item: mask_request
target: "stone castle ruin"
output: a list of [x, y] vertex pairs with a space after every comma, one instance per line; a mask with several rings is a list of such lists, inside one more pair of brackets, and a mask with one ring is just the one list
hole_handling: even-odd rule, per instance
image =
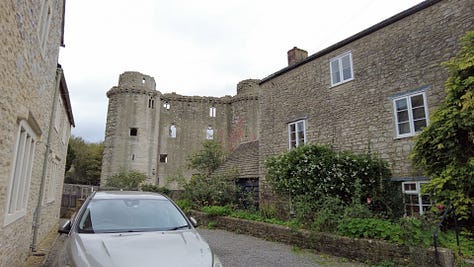
[[120, 75], [118, 85], [110, 89], [107, 93], [109, 100], [101, 180], [103, 186], [108, 177], [123, 170], [135, 170], [145, 173], [148, 178], [148, 183], [177, 189], [177, 183], [170, 183], [170, 178], [179, 175], [189, 178], [192, 174], [192, 170], [187, 169], [187, 156], [200, 150], [203, 141], [210, 139], [217, 140], [223, 144], [226, 149], [233, 150], [240, 144], [253, 141], [258, 139], [258, 100], [259, 80], [245, 80], [238, 83], [236, 96], [218, 97], [185, 96], [174, 93], [163, 94], [156, 90], [156, 84], [153, 77], [137, 72], [126, 72]]

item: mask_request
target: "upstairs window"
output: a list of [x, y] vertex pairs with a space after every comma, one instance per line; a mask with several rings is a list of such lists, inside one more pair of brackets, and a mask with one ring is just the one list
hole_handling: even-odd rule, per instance
[[138, 130], [138, 128], [130, 128], [130, 136], [137, 136]]
[[5, 220], [4, 225], [8, 224], [25, 215], [29, 193], [31, 175], [32, 171], [35, 149], [36, 136], [26, 121], [21, 121], [19, 127], [13, 156], [11, 178], [8, 190], [7, 205]]
[[353, 71], [352, 56], [351, 52], [348, 52], [341, 55], [330, 60], [331, 85], [333, 86], [344, 83], [353, 79]]
[[289, 149], [300, 146], [304, 145], [306, 143], [305, 128], [305, 120], [301, 120], [288, 124], [289, 144]]
[[428, 123], [428, 113], [425, 93], [416, 93], [418, 94], [407, 95], [393, 99], [394, 112], [395, 116], [396, 136], [399, 138], [405, 137], [412, 136], [417, 132], [421, 131]]
[[216, 117], [216, 107], [210, 107], [209, 114], [210, 112], [210, 117]]
[[45, 48], [47, 41], [51, 21], [52, 13], [51, 1], [49, 0], [44, 0], [42, 6], [39, 20], [38, 37], [40, 46], [43, 52]]

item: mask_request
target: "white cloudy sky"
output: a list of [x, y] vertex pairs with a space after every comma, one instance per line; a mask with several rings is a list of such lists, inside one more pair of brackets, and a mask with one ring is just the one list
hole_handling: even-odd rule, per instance
[[117, 85], [119, 75], [125, 71], [137, 71], [154, 77], [159, 91], [163, 93], [176, 92], [183, 95], [220, 96], [236, 94], [236, 85], [239, 81], [250, 78], [261, 79], [287, 66], [287, 51], [295, 46], [306, 50], [310, 55], [417, 4], [420, 0], [295, 0], [288, 1], [270, 0], [97, 0], [68, 0], [66, 4], [65, 47], [60, 50], [60, 63], [64, 69], [69, 90], [76, 125], [72, 133], [90, 142], [98, 142], [104, 139], [106, 115], [108, 102], [106, 92], [113, 86]]

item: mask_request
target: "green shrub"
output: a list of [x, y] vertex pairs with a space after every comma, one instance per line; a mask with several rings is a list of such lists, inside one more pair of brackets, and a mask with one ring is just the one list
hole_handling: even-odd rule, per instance
[[235, 184], [231, 174], [227, 175], [214, 176], [210, 177], [202, 175], [196, 175], [192, 177], [188, 183], [184, 185], [184, 197], [195, 203], [196, 207], [211, 206], [215, 205], [218, 206], [231, 205], [238, 202], [240, 189]]
[[194, 208], [193, 203], [191, 200], [187, 199], [179, 199], [181, 200], [176, 200], [175, 203], [180, 207], [183, 212], [187, 213], [192, 209]]
[[344, 208], [344, 204], [339, 198], [335, 197], [327, 196], [321, 201], [319, 210], [317, 211], [316, 215], [312, 224], [312, 229], [317, 231], [326, 232], [336, 232], [338, 224], [343, 217]]
[[[265, 161], [267, 172], [266, 178], [272, 188], [278, 193], [284, 196], [289, 196], [296, 201], [300, 199], [317, 200], [329, 196], [336, 196], [345, 203], [350, 203], [354, 200], [355, 180], [360, 182], [360, 191], [357, 202], [366, 202], [367, 196], [372, 199], [371, 209], [386, 216], [401, 216], [401, 189], [396, 184], [390, 181], [391, 174], [388, 163], [369, 154], [358, 155], [348, 152], [336, 152], [327, 147], [310, 144], [298, 147], [278, 156], [270, 157]], [[314, 212], [315, 208], [308, 205], [303, 206], [309, 213]], [[296, 216], [309, 217], [313, 214], [298, 215]], [[297, 201], [294, 206], [298, 207], [299, 203]]]
[[371, 238], [391, 241], [393, 242], [402, 243], [401, 239], [402, 231], [400, 226], [389, 221], [373, 218], [353, 218], [351, 219], [347, 219], [340, 223], [338, 227], [338, 232], [345, 236], [356, 238]]
[[232, 211], [230, 207], [228, 206], [204, 206], [203, 208], [202, 206], [202, 211], [207, 214], [211, 216], [225, 216], [229, 215]]
[[421, 220], [413, 217], [402, 217], [398, 222], [402, 230], [402, 234], [401, 236], [403, 243], [409, 246], [430, 246], [433, 242], [433, 236], [434, 227], [430, 226], [426, 224]]
[[154, 192], [159, 193], [165, 195], [169, 195], [171, 191], [169, 189], [165, 187], [161, 187], [157, 185], [151, 184], [142, 184], [140, 187], [141, 190], [143, 191]]
[[122, 171], [107, 178], [105, 186], [107, 187], [126, 190], [138, 190], [139, 187], [141, 183], [145, 181], [147, 178], [146, 174], [142, 173], [138, 171], [123, 171], [122, 169]]

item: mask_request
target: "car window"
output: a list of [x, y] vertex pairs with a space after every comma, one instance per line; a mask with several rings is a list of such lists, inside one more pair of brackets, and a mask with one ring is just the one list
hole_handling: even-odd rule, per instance
[[158, 231], [175, 230], [185, 227], [189, 227], [188, 222], [177, 208], [169, 200], [145, 199], [92, 199], [89, 203], [87, 207], [79, 220], [78, 228], [79, 232], [84, 233], [122, 232], [149, 231]]

